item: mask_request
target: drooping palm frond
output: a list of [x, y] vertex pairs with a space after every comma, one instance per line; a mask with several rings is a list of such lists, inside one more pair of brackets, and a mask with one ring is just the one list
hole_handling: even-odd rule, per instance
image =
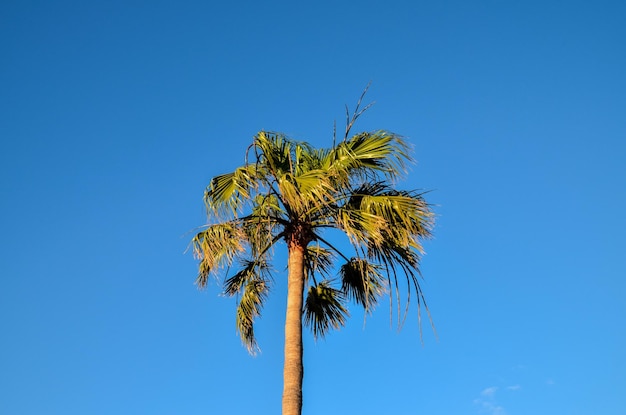
[[242, 289], [248, 283], [252, 281], [263, 281], [268, 284], [271, 280], [270, 266], [265, 259], [261, 258], [262, 259], [250, 260], [242, 260], [242, 268], [235, 274], [224, 281], [224, 295], [232, 296], [240, 293]]
[[387, 290], [386, 278], [381, 273], [381, 267], [365, 259], [353, 258], [349, 261], [340, 267], [340, 273], [342, 284], [341, 290], [346, 296], [362, 306], [367, 312], [371, 312], [377, 303], [379, 298], [384, 295]]
[[328, 280], [324, 280], [317, 284], [310, 286], [307, 295], [304, 308], [304, 322], [312, 331], [315, 338], [320, 338], [325, 336], [331, 328], [337, 329], [344, 325], [349, 314], [343, 303], [345, 302], [345, 297], [342, 291], [333, 288]]
[[[370, 226], [364, 229], [368, 232], [368, 244], [381, 243], [387, 240], [392, 240], [401, 245], [409, 246], [421, 250], [420, 240], [429, 237], [432, 226], [433, 218], [432, 212], [420, 193], [396, 190], [382, 182], [365, 183], [350, 193], [347, 201], [342, 209], [346, 211], [356, 211], [381, 220], [371, 221]], [[378, 227], [375, 231], [373, 227]]]
[[403, 318], [400, 313], [400, 279], [407, 279], [406, 309], [411, 301], [411, 291], [417, 292], [418, 309], [425, 305], [418, 278], [419, 272], [419, 259], [422, 252], [422, 241], [430, 236], [434, 216], [420, 193], [412, 191], [400, 191], [385, 182], [375, 181], [366, 181], [358, 186], [343, 189], [342, 197], [343, 203], [331, 208], [333, 219], [332, 224], [346, 234], [358, 254], [358, 260], [351, 260], [341, 268], [342, 288], [345, 293], [358, 304], [362, 305], [369, 312], [384, 292], [388, 292], [393, 303], [394, 296], [398, 307], [399, 324], [406, 316], [406, 310]]
[[[419, 267], [420, 258], [419, 253], [410, 247], [400, 245], [390, 238], [384, 244], [373, 244], [368, 247], [367, 251], [369, 259], [383, 266], [388, 280], [388, 285], [394, 287], [393, 291], [389, 291], [390, 300], [393, 302], [393, 296], [395, 295], [398, 314], [398, 326], [401, 327], [407, 315], [411, 301], [412, 291], [415, 290], [417, 301], [418, 320], [421, 320], [421, 307], [424, 306], [428, 314], [429, 312], [426, 304], [423, 300], [423, 293], [419, 281], [420, 272]], [[400, 306], [401, 301], [400, 294], [400, 283], [402, 279], [406, 279], [407, 295], [405, 303], [405, 310], [401, 317]]]
[[251, 354], [255, 354], [259, 350], [254, 333], [254, 320], [260, 315], [262, 307], [267, 297], [269, 290], [267, 282], [261, 279], [251, 279], [245, 283], [244, 288], [238, 303], [236, 315], [236, 326], [243, 343]]
[[236, 222], [232, 221], [208, 226], [205, 230], [198, 232], [193, 238], [191, 243], [194, 255], [200, 261], [199, 272], [196, 283], [200, 289], [206, 286], [209, 274], [217, 272], [220, 267], [230, 265], [235, 257], [239, 254], [245, 251], [246, 241], [245, 235]]
[[238, 295], [238, 302], [236, 316], [236, 327], [244, 344], [250, 353], [254, 354], [258, 349], [254, 334], [254, 320], [260, 315], [261, 309], [267, 297], [271, 281], [270, 265], [262, 258], [254, 260], [243, 260], [241, 269], [236, 273], [224, 281], [224, 294], [230, 296]]

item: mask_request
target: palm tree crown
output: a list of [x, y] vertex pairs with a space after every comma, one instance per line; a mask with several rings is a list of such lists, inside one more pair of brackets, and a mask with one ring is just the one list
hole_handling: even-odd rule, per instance
[[[214, 177], [205, 191], [204, 199], [210, 222], [192, 238], [192, 249], [199, 262], [198, 287], [205, 287], [210, 274], [218, 275], [225, 268], [238, 270], [223, 280], [224, 293], [238, 298], [236, 325], [243, 342], [252, 354], [257, 350], [253, 322], [260, 314], [272, 283], [271, 252], [276, 243], [285, 242], [289, 253], [289, 294], [292, 317], [287, 316], [286, 331], [292, 326], [297, 340], [301, 342], [301, 323], [307, 325], [316, 337], [324, 336], [329, 330], [341, 327], [348, 317], [347, 302], [351, 301], [361, 306], [369, 313], [386, 292], [399, 305], [399, 285], [404, 279], [408, 285], [407, 307], [412, 292], [416, 293], [418, 313], [425, 304], [418, 277], [423, 238], [429, 237], [434, 215], [420, 192], [395, 189], [394, 184], [406, 172], [406, 164], [411, 161], [408, 144], [402, 137], [386, 131], [365, 132], [348, 137], [351, 125], [358, 116], [355, 112], [343, 140], [329, 148], [316, 149], [307, 143], [293, 140], [280, 133], [260, 131], [246, 152], [245, 163], [230, 173]], [[346, 235], [351, 247], [350, 252], [343, 252], [327, 239], [329, 229], [339, 230]], [[301, 364], [302, 349], [300, 344], [293, 362], [300, 365], [299, 379], [300, 391], [302, 375]], [[336, 261], [340, 261], [337, 278], [332, 276]], [[301, 395], [297, 409], [290, 413], [300, 413]], [[288, 332], [286, 339], [286, 355], [290, 341]], [[284, 373], [287, 378], [287, 356]]]

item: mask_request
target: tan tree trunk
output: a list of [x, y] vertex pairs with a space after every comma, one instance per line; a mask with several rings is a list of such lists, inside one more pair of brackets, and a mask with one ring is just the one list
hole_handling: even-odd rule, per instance
[[291, 242], [289, 246], [288, 273], [288, 283], [287, 306], [285, 328], [284, 369], [284, 385], [282, 401], [282, 415], [301, 415], [302, 401], [303, 363], [302, 324], [302, 309], [304, 292], [304, 247], [300, 244]]

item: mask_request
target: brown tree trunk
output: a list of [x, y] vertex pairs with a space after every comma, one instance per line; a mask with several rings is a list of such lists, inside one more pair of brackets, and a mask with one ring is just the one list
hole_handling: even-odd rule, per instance
[[284, 369], [284, 385], [282, 403], [282, 415], [301, 415], [302, 403], [303, 359], [302, 328], [302, 310], [304, 290], [304, 247], [300, 244], [292, 241], [289, 245], [288, 274], [288, 283], [287, 306], [285, 328]]

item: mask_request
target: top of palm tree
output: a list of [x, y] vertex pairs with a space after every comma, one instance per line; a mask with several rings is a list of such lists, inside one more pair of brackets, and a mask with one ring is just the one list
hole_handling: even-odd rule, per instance
[[[346, 303], [350, 299], [370, 313], [382, 295], [388, 293], [392, 301], [395, 297], [399, 312], [401, 279], [407, 280], [407, 309], [413, 290], [417, 295], [419, 317], [423, 306], [427, 309], [419, 282], [419, 262], [422, 252], [422, 240], [429, 237], [433, 222], [433, 213], [420, 192], [395, 189], [396, 181], [405, 174], [407, 164], [411, 162], [410, 147], [402, 136], [383, 130], [350, 134], [354, 123], [369, 106], [359, 111], [362, 95], [354, 113], [347, 118], [345, 135], [339, 143], [334, 136], [332, 147], [315, 149], [309, 143], [294, 140], [281, 133], [262, 131], [255, 135], [253, 142], [246, 151], [244, 164], [232, 172], [214, 177], [205, 191], [204, 199], [209, 222], [192, 240], [193, 252], [200, 261], [197, 285], [205, 288], [209, 274], [218, 275], [236, 266], [239, 270], [224, 280], [224, 293], [238, 296], [237, 327], [245, 344], [252, 353], [257, 347], [254, 337], [253, 321], [259, 315], [272, 281], [270, 258], [271, 247], [280, 242], [304, 248], [305, 275], [309, 285], [303, 312], [304, 321], [317, 337], [325, 335], [329, 329], [342, 327], [348, 314]], [[327, 239], [326, 229], [337, 229], [345, 234], [353, 249], [345, 253]], [[332, 275], [336, 259], [342, 262], [336, 279]]]

